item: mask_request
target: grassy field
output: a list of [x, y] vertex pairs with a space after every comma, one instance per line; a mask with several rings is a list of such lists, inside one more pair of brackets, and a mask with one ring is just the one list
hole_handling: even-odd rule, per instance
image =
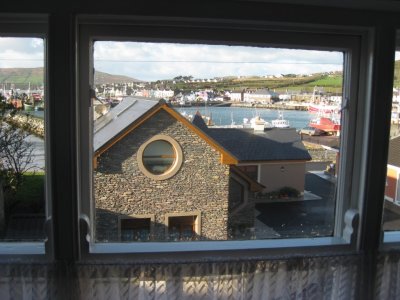
[[244, 89], [261, 89], [268, 88], [277, 92], [283, 93], [288, 90], [295, 91], [312, 92], [315, 86], [322, 87], [327, 91], [331, 91], [337, 93], [341, 93], [342, 81], [342, 75], [333, 75], [331, 76], [319, 74], [307, 77], [295, 77], [275, 78], [251, 77], [228, 79], [218, 82], [176, 83], [175, 85], [171, 85], [171, 88], [186, 91], [205, 89], [211, 89], [223, 91], [224, 90], [229, 90], [237, 92], [240, 92]]
[[39, 213], [44, 213], [45, 194], [44, 192], [45, 176], [44, 172], [28, 172], [23, 175], [23, 182], [15, 194], [13, 199], [8, 199], [8, 205], [10, 212]]

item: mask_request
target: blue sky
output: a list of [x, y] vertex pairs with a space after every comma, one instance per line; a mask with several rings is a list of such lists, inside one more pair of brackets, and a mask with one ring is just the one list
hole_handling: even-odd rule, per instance
[[[249, 76], [254, 75], [259, 76], [285, 74], [291, 73], [300, 74], [307, 74], [319, 72], [341, 70], [343, 61], [342, 53], [338, 52], [299, 50], [254, 47], [183, 44], [124, 42], [96, 42], [94, 56], [96, 69], [110, 74], [123, 75], [147, 81], [169, 79], [180, 75], [198, 78], [212, 78], [222, 76]], [[31, 67], [42, 67], [44, 63], [44, 44], [42, 39], [34, 38], [0, 38], [0, 68]], [[396, 60], [400, 59], [400, 50], [396, 55]]]

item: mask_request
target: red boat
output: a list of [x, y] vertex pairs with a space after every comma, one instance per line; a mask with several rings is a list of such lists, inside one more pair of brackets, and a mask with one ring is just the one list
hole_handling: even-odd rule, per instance
[[340, 121], [336, 119], [334, 119], [327, 117], [319, 117], [310, 121], [309, 126], [312, 127], [322, 130], [326, 132], [337, 134], [339, 133], [341, 128]]
[[340, 107], [336, 105], [324, 105], [310, 104], [308, 108], [308, 111], [311, 113], [324, 114], [338, 114], [340, 110]]

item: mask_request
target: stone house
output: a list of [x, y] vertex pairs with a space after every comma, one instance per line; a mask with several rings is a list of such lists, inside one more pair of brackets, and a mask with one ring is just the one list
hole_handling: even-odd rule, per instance
[[[266, 188], [242, 164], [248, 164], [243, 151], [237, 151], [238, 140], [232, 144], [219, 129], [209, 129], [198, 114], [191, 122], [162, 101], [142, 100], [127, 98], [106, 115], [94, 122], [94, 186], [97, 241], [198, 240], [230, 240], [237, 228], [250, 228], [254, 226], [254, 193], [262, 191]], [[238, 138], [247, 138], [248, 154], [254, 156], [258, 162], [273, 152], [265, 149], [266, 144], [260, 144], [264, 150], [250, 151], [261, 139], [252, 137], [248, 131]], [[301, 150], [302, 155], [308, 152]], [[269, 145], [276, 143], [272, 140]]]

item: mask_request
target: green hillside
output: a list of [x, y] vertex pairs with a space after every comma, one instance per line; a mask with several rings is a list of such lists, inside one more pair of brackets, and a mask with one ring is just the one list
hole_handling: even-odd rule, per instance
[[94, 79], [95, 85], [99, 85], [109, 83], [119, 83], [138, 82], [142, 82], [142, 81], [131, 77], [120, 75], [115, 75], [102, 72], [98, 71], [95, 71], [95, 77]]
[[24, 89], [28, 88], [30, 82], [32, 88], [34, 88], [42, 86], [44, 81], [43, 72], [43, 68], [0, 68], [0, 84], [8, 84], [7, 88], [10, 88], [10, 84], [13, 84], [15, 88], [19, 88]]
[[[27, 89], [30, 83], [32, 89], [34, 88], [42, 86], [44, 82], [43, 68], [0, 68], [0, 85], [6, 84], [8, 86], [5, 88], [10, 88], [10, 85], [13, 84], [14, 88]], [[95, 84], [114, 83], [137, 82], [141, 81], [127, 76], [115, 75], [97, 71], [95, 73]]]
[[[182, 90], [201, 89], [210, 88], [219, 90], [232, 90], [239, 91], [245, 88], [249, 89], [268, 88], [276, 90], [278, 92], [284, 92], [287, 90], [294, 90], [311, 92], [315, 86], [322, 87], [327, 91], [331, 91], [340, 92], [343, 78], [341, 74], [328, 75], [320, 74], [313, 74], [312, 76], [304, 77], [287, 76], [282, 78], [274, 78], [270, 79], [256, 76], [252, 77], [237, 78], [232, 76], [219, 82], [205, 83], [189, 83], [177, 82], [176, 85], [172, 85], [172, 79], [168, 86]], [[44, 81], [43, 72], [43, 68], [0, 68], [0, 84], [7, 84], [9, 89], [10, 84], [14, 84], [14, 88], [27, 89], [30, 83], [32, 89], [42, 85]], [[140, 80], [126, 76], [109, 74], [104, 72], [96, 71], [95, 76], [95, 85], [110, 83], [141, 82]], [[400, 87], [400, 60], [395, 62], [394, 81], [394, 87]]]

